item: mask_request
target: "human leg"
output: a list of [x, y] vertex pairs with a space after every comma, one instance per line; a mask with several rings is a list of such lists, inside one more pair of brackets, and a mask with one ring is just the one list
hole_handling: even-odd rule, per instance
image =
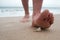
[[33, 16], [40, 14], [42, 6], [43, 0], [33, 0]]
[[33, 10], [32, 21], [32, 25], [33, 27], [36, 23], [36, 20], [40, 14], [42, 6], [42, 4], [43, 0], [33, 0]]
[[28, 4], [28, 0], [22, 0], [22, 3], [25, 11], [25, 15], [22, 20], [23, 22], [28, 20], [29, 18], [29, 13]]

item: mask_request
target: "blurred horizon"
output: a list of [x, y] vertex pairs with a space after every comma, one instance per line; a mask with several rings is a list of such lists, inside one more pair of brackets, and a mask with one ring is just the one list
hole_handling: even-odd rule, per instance
[[[0, 7], [23, 7], [21, 0], [0, 0]], [[43, 0], [43, 4], [42, 7], [60, 7], [60, 0]], [[33, 6], [33, 4], [32, 0], [29, 0], [29, 5], [28, 3], [29, 7], [31, 7]]]
[[[25, 15], [24, 9], [22, 4], [21, 0], [0, 0], [0, 17], [10, 17], [23, 16]], [[41, 12], [46, 9], [47, 9], [54, 14], [60, 14], [60, 0], [43, 0], [42, 9], [41, 7]], [[32, 0], [29, 0], [29, 5], [28, 3], [29, 6], [29, 10], [31, 16], [33, 12], [33, 7]]]

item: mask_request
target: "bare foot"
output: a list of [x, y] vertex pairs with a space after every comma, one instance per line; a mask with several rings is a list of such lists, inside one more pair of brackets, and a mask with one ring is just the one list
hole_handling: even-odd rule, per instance
[[22, 22], [29, 22], [29, 15], [27, 15], [23, 17], [21, 21]]

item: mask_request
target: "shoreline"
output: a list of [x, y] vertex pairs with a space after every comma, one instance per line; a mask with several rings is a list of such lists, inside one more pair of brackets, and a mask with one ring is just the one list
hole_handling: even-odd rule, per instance
[[[14, 15], [16, 16], [0, 16], [0, 18], [3, 17], [23, 17], [25, 15], [20, 16]], [[60, 14], [53, 14], [54, 16], [59, 15], [60, 15]], [[30, 16], [32, 16], [31, 14]]]

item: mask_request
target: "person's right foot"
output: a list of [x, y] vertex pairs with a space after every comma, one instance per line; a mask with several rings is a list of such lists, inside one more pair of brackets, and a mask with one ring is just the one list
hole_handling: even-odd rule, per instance
[[29, 15], [27, 15], [23, 17], [21, 21], [22, 22], [28, 22], [29, 20]]

